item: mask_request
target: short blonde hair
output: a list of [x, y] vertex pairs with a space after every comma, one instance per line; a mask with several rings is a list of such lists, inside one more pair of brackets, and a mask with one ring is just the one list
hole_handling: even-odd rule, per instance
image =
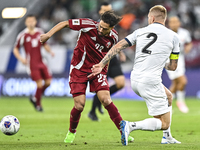
[[151, 13], [156, 19], [161, 20], [159, 19], [166, 20], [167, 16], [167, 11], [165, 7], [161, 5], [156, 5], [150, 9], [149, 13]]

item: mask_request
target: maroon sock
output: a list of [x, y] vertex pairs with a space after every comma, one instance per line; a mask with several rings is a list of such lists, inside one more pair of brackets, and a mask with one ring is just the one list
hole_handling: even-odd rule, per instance
[[35, 96], [36, 100], [36, 105], [39, 106], [41, 105], [41, 100], [42, 92], [42, 88], [37, 88]]
[[105, 107], [105, 110], [106, 108], [108, 112], [112, 121], [115, 123], [116, 127], [120, 130], [120, 121], [122, 121], [122, 118], [117, 108], [113, 103], [112, 101], [108, 106]]
[[69, 131], [73, 133], [77, 132], [76, 131], [76, 129], [78, 125], [81, 114], [82, 111], [78, 110], [74, 107], [73, 108], [71, 111], [70, 116], [70, 124]]

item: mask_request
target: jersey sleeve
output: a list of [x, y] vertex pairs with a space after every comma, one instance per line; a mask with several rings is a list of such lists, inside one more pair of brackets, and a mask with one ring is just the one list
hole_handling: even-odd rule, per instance
[[129, 46], [132, 46], [136, 44], [136, 39], [137, 35], [136, 37], [137, 31], [138, 30], [135, 31], [131, 34], [126, 37], [125, 38], [126, 41], [128, 42]]
[[15, 42], [15, 46], [13, 46], [19, 49], [22, 44], [23, 46], [24, 40], [24, 34], [20, 33], [19, 33]]
[[95, 25], [94, 21], [90, 19], [85, 18], [82, 18], [78, 19], [69, 19], [68, 22], [69, 20], [69, 25], [70, 29], [79, 31], [79, 30], [83, 28], [94, 27]]
[[178, 36], [174, 35], [173, 42], [173, 47], [170, 57], [170, 59], [178, 59], [179, 58], [180, 46], [180, 42]]

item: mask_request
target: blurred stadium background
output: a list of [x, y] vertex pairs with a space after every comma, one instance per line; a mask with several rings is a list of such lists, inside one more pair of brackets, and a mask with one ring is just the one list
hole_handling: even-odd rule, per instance
[[[29, 14], [36, 14], [38, 21], [37, 26], [41, 28], [46, 32], [59, 22], [72, 18], [91, 18], [98, 21], [98, 8], [100, 3], [105, 0], [0, 0], [0, 10], [1, 14], [0, 19], [0, 96], [29, 96], [35, 92], [36, 86], [26, 73], [26, 69], [21, 63], [17, 61], [12, 52], [16, 37], [21, 30], [25, 28], [24, 21], [25, 17]], [[162, 4], [167, 8], [169, 16], [177, 15], [181, 18], [182, 26], [190, 31], [193, 41], [193, 47], [190, 53], [186, 57], [186, 65], [187, 69], [186, 74], [188, 78], [188, 84], [186, 90], [187, 96], [197, 97], [200, 98], [200, 28], [200, 0], [117, 0], [106, 0], [112, 4], [114, 10], [119, 14], [124, 16], [124, 20], [115, 28], [119, 33], [119, 39], [123, 39], [128, 34], [140, 27], [147, 25], [147, 16], [149, 8], [157, 4]], [[58, 33], [49, 40], [50, 47], [55, 53], [55, 57], [52, 59], [44, 50], [42, 51], [44, 58], [53, 74], [53, 81], [50, 87], [45, 92], [45, 96], [71, 96], [69, 92], [68, 77], [71, 58], [76, 42], [78, 32], [66, 29]], [[126, 78], [126, 87], [114, 95], [115, 98], [122, 98], [140, 99], [133, 92], [130, 86], [129, 77], [134, 59], [134, 52], [132, 47], [124, 51], [127, 57], [127, 61], [122, 64], [122, 68]], [[7, 19], [2, 15], [2, 11], [8, 7], [23, 7], [25, 14], [22, 18]], [[170, 81], [165, 71], [163, 72], [163, 82], [167, 87], [170, 85]], [[87, 96], [92, 97], [91, 93], [87, 92]], [[24, 54], [23, 49], [20, 53]], [[108, 81], [112, 84], [112, 80]]]

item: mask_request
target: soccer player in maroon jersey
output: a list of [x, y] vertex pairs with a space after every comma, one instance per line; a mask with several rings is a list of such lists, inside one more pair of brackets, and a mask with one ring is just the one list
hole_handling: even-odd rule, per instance
[[[64, 141], [66, 143], [72, 143], [74, 140], [81, 113], [83, 111], [86, 99], [85, 94], [88, 81], [90, 85], [90, 92], [96, 92], [99, 99], [105, 108], [108, 112], [112, 120], [115, 124], [118, 129], [120, 129], [119, 124], [122, 118], [117, 108], [113, 103], [110, 97], [109, 86], [106, 78], [107, 68], [106, 66], [99, 75], [89, 78], [87, 76], [92, 73], [91, 68], [94, 64], [99, 62], [107, 53], [110, 48], [118, 41], [118, 36], [117, 32], [113, 29], [116, 24], [121, 20], [121, 17], [116, 15], [113, 11], [107, 11], [102, 15], [99, 23], [90, 19], [69, 19], [68, 21], [64, 21], [59, 23], [51, 29], [48, 33], [41, 35], [41, 42], [43, 43], [47, 41], [53, 34], [62, 29], [66, 27], [75, 30], [79, 30], [80, 32], [78, 39], [77, 44], [74, 50], [73, 57], [71, 63], [70, 71], [69, 84], [71, 89], [71, 93], [73, 96], [74, 102], [74, 106], [71, 111], [70, 118], [70, 125], [69, 130]], [[132, 137], [130, 137], [130, 141], [134, 141]]]
[[[41, 97], [45, 90], [51, 83], [51, 79], [52, 77], [48, 70], [47, 66], [43, 63], [41, 53], [41, 47], [42, 45], [40, 41], [40, 35], [44, 33], [40, 28], [36, 28], [36, 25], [37, 21], [35, 16], [33, 15], [28, 15], [25, 20], [25, 24], [27, 28], [26, 28], [18, 34], [17, 38], [13, 52], [16, 58], [25, 65], [26, 65], [29, 71], [31, 78], [35, 81], [37, 85], [37, 89], [34, 97], [30, 97], [31, 102], [34, 106], [37, 111], [43, 111], [43, 109], [41, 105]], [[25, 50], [26, 54], [26, 58], [23, 58], [20, 54], [19, 50], [21, 46], [23, 46]], [[44, 43], [44, 47], [46, 51], [50, 53], [53, 57], [55, 55], [54, 54], [51, 50], [48, 44]], [[43, 83], [44, 80], [44, 85]]]

